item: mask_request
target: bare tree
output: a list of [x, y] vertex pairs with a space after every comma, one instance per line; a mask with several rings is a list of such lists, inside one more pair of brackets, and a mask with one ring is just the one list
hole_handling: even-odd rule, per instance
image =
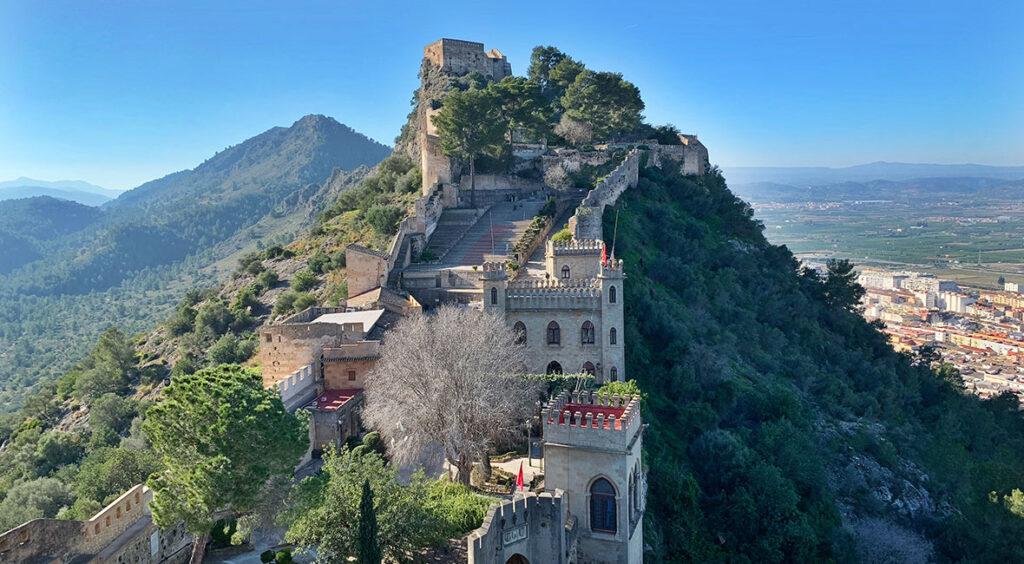
[[563, 115], [554, 130], [556, 134], [564, 138], [572, 144], [578, 146], [590, 142], [592, 138], [592, 131], [589, 124], [573, 119], [565, 115]]
[[544, 172], [543, 176], [545, 184], [550, 188], [557, 191], [563, 191], [572, 187], [572, 180], [561, 163], [555, 163]]
[[365, 422], [382, 433], [387, 440], [389, 452], [397, 463], [413, 462], [428, 447], [439, 444], [449, 465], [456, 469], [458, 481], [468, 484], [473, 462], [486, 456], [492, 446], [522, 432], [539, 396], [539, 384], [517, 376], [523, 369], [523, 347], [514, 343], [514, 335], [502, 318], [495, 314], [443, 306], [433, 314], [403, 319], [385, 338], [380, 359], [366, 381], [366, 403], [362, 415]]

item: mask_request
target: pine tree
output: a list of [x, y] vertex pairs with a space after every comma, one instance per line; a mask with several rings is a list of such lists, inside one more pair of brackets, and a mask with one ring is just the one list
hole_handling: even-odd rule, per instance
[[358, 560], [359, 564], [380, 564], [382, 558], [377, 536], [378, 533], [373, 493], [368, 480], [365, 480], [363, 486], [359, 512]]

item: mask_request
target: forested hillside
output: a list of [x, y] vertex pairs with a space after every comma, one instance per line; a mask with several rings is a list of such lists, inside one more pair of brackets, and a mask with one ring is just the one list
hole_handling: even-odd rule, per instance
[[931, 369], [929, 358], [916, 359], [892, 352], [883, 335], [853, 312], [859, 296], [847, 264], [836, 263], [826, 275], [801, 270], [787, 248], [768, 245], [748, 205], [734, 197], [717, 171], [702, 178], [666, 175], [655, 169], [644, 169], [638, 187], [625, 193], [616, 209], [605, 213], [605, 238], [611, 242], [618, 217], [616, 255], [626, 260], [628, 366], [649, 396], [645, 446], [650, 474], [645, 534], [659, 562], [710, 561], [763, 562], [810, 561], [1021, 561], [1024, 551], [1014, 540], [1024, 533], [1021, 488], [1024, 484], [1024, 421], [1014, 396], [985, 401], [961, 393], [958, 375], [946, 365]]
[[[0, 266], [12, 265], [0, 280], [0, 412], [13, 410], [35, 382], [54, 378], [83, 357], [102, 332], [112, 324], [130, 333], [152, 328], [189, 287], [214, 285], [232, 270], [219, 262], [255, 247], [287, 242], [307, 227], [321, 209], [361, 179], [368, 169], [389, 154], [390, 150], [328, 117], [310, 114], [288, 127], [277, 127], [215, 155], [192, 170], [180, 171], [125, 193], [104, 207], [85, 225], [72, 219], [53, 229], [0, 211]], [[44, 203], [51, 208], [75, 205], [50, 199]], [[34, 238], [50, 232], [43, 244]]]

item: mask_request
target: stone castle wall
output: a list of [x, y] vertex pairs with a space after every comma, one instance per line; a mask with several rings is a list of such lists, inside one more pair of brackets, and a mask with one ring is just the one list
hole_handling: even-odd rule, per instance
[[356, 296], [372, 289], [385, 285], [389, 271], [388, 264], [390, 258], [387, 254], [357, 245], [348, 245], [346, 249], [346, 265], [349, 296]]
[[574, 547], [577, 521], [567, 513], [567, 500], [564, 492], [557, 490], [552, 493], [528, 493], [514, 496], [512, 500], [506, 500], [491, 506], [481, 526], [469, 535], [467, 542], [469, 564], [504, 564], [518, 554], [529, 562], [557, 564], [576, 562]]
[[618, 167], [598, 183], [596, 187], [589, 192], [577, 210], [576, 214], [570, 219], [569, 226], [577, 240], [590, 239], [603, 239], [603, 214], [605, 206], [614, 205], [620, 195], [628, 188], [635, 187], [638, 181], [641, 153], [638, 149], [633, 149]]
[[310, 362], [275, 383], [286, 410], [290, 412], [305, 404], [317, 394], [316, 364]]

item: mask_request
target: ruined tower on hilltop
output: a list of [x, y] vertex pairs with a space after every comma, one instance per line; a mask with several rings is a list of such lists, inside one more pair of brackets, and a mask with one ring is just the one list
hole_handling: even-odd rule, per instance
[[[444, 93], [435, 91], [436, 87], [431, 80], [432, 73], [439, 72], [443, 75], [460, 76], [475, 72], [497, 81], [512, 75], [511, 65], [500, 51], [493, 49], [485, 52], [483, 43], [449, 39], [441, 39], [424, 47], [424, 69], [422, 73], [419, 106], [422, 185], [422, 196], [431, 196], [438, 184], [452, 182], [451, 162], [442, 152], [431, 117], [439, 111], [438, 97]], [[428, 70], [427, 65], [434, 67]]]

